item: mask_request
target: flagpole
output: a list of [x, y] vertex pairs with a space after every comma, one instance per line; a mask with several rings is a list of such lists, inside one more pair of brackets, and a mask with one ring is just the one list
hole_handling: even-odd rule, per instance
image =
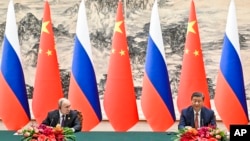
[[[126, 20], [126, 14], [127, 16], [126, 12], [127, 14], [126, 10], [127, 12], [126, 7], [126, 0], [123, 0], [124, 1], [122, 2], [122, 0], [120, 0], [119, 1], [120, 3], [120, 1], [124, 4], [123, 5], [124, 11], [123, 12], [124, 16], [123, 14], [124, 20], [125, 22]], [[126, 23], [125, 25], [125, 29], [128, 29], [126, 27]]]
[[[124, 11], [124, 21], [126, 21], [127, 13], [127, 7], [126, 0], [123, 0], [124, 5], [123, 3]], [[122, 0], [118, 0], [121, 1], [122, 3]]]
[[124, 0], [124, 19], [126, 22], [126, 18], [128, 17], [126, 17], [127, 13], [125, 12], [127, 12], [126, 7], [126, 0]]

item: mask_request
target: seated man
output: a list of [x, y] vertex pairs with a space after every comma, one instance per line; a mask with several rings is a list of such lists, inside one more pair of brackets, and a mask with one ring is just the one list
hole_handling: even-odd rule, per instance
[[58, 102], [58, 109], [54, 110], [49, 112], [46, 118], [42, 123], [43, 124], [54, 127], [58, 124], [59, 124], [63, 127], [67, 127], [71, 128], [74, 132], [78, 132], [81, 131], [82, 127], [82, 121], [81, 116], [79, 119], [79, 112], [75, 110], [71, 110], [70, 107], [71, 105], [69, 100], [65, 98], [60, 98]]
[[178, 129], [182, 129], [186, 127], [190, 127], [197, 128], [204, 126], [216, 126], [216, 122], [215, 118], [214, 111], [207, 108], [203, 106], [204, 99], [204, 95], [202, 93], [198, 92], [194, 92], [191, 97], [191, 99], [192, 105], [186, 108], [181, 111], [180, 121], [179, 122]]

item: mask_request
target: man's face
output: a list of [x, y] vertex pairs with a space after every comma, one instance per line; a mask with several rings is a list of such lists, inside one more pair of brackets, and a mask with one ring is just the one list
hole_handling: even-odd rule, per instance
[[203, 104], [204, 101], [203, 101], [202, 97], [193, 97], [192, 100], [192, 105], [194, 110], [197, 111], [198, 111], [202, 108]]
[[62, 104], [62, 105], [60, 110], [62, 114], [69, 114], [71, 106], [70, 102], [66, 101], [65, 100]]

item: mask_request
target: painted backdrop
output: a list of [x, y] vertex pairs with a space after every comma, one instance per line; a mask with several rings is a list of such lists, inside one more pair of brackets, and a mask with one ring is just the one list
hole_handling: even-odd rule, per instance
[[[196, 5], [197, 16], [203, 52], [209, 90], [211, 98], [213, 98], [217, 74], [218, 71], [227, 15], [230, 0], [194, 0]], [[177, 96], [180, 72], [181, 68], [183, 51], [185, 40], [190, 4], [190, 0], [158, 0], [160, 17], [164, 43], [166, 52], [165, 52], [169, 73], [173, 97]], [[107, 74], [107, 70], [111, 47], [111, 41], [114, 27], [116, 10], [118, 0], [85, 0], [85, 3], [87, 12], [91, 43], [93, 50], [93, 58], [97, 79], [98, 87], [100, 98], [102, 98], [104, 91]], [[41, 20], [43, 12], [44, 0], [14, 0], [22, 58], [28, 94], [29, 98], [32, 98], [35, 72], [41, 27]], [[153, 4], [153, 0], [126, 0], [124, 7], [127, 36], [129, 46], [133, 77], [137, 99], [140, 99], [142, 87], [142, 78], [144, 69], [145, 57], [150, 20], [151, 10]], [[76, 22], [80, 0], [49, 0], [57, 50], [57, 53], [60, 67], [62, 83], [65, 96], [67, 96], [72, 58]], [[245, 79], [245, 85], [247, 98], [250, 99], [250, 33], [250, 17], [249, 0], [235, 0], [238, 22], [243, 68]], [[2, 43], [5, 25], [7, 7], [9, 0], [0, 1], [0, 42]]]

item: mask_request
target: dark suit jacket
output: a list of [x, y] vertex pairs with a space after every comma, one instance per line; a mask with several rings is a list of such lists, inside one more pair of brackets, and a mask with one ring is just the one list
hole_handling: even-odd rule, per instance
[[[75, 130], [75, 132], [77, 132], [81, 131], [82, 127], [82, 125], [80, 119], [78, 117], [78, 112], [75, 110], [70, 110], [70, 113], [66, 115], [65, 122], [65, 127], [74, 128]], [[58, 124], [60, 124], [60, 117], [59, 110], [56, 110], [49, 112], [46, 118], [42, 123], [43, 124], [54, 127]]]
[[[194, 111], [192, 106], [189, 106], [189, 107], [182, 110], [181, 113], [180, 119], [178, 127], [178, 129], [181, 129], [185, 127], [186, 126], [190, 126], [194, 128], [195, 127], [194, 120]], [[214, 111], [207, 108], [206, 107], [202, 107], [201, 111], [200, 120], [200, 124], [201, 128], [203, 126], [216, 126], [216, 122], [215, 118]]]

